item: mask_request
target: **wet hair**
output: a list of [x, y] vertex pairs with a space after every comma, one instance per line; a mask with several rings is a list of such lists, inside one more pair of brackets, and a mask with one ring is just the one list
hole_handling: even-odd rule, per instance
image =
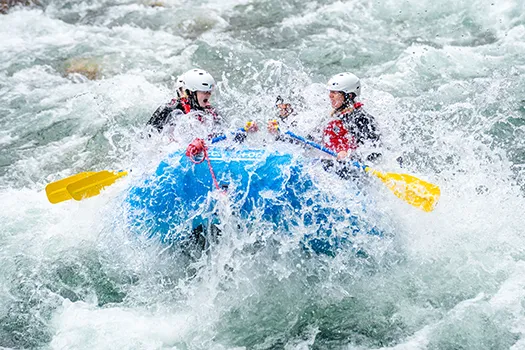
[[200, 106], [198, 100], [197, 95], [197, 91], [191, 91], [187, 89], [186, 90], [186, 94], [188, 97], [188, 102], [191, 108], [191, 109], [204, 110], [204, 108]]
[[344, 98], [344, 100], [341, 106], [336, 110], [340, 111], [346, 109], [354, 105], [356, 96], [356, 94], [352, 92], [348, 93], [340, 91], [339, 92], [343, 94]]

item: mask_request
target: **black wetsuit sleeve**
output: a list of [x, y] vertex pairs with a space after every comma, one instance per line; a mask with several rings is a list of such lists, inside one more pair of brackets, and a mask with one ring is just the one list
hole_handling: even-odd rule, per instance
[[[351, 133], [355, 138], [357, 145], [362, 145], [366, 143], [375, 148], [381, 148], [381, 135], [378, 128], [374, 117], [362, 110], [358, 110], [354, 117], [352, 120], [352, 124], [350, 127]], [[366, 157], [366, 161], [371, 162], [379, 160], [382, 156], [382, 155], [378, 149], [378, 152], [372, 152]]]
[[160, 132], [163, 130], [164, 126], [170, 122], [170, 116], [173, 111], [178, 108], [177, 106], [167, 105], [162, 105], [154, 112], [152, 116], [147, 123], [147, 125], [150, 125], [156, 129]]
[[366, 142], [369, 142], [379, 147], [381, 137], [375, 120], [372, 116], [368, 114], [363, 112], [358, 114], [354, 120], [352, 133], [354, 136], [358, 145], [362, 145]]

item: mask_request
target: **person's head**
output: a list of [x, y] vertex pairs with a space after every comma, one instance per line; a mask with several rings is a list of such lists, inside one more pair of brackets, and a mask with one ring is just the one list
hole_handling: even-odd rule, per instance
[[329, 96], [332, 106], [336, 110], [340, 110], [352, 105], [356, 97], [360, 95], [361, 88], [360, 85], [360, 81], [358, 77], [351, 73], [345, 72], [346, 73], [341, 73], [334, 76], [329, 80], [326, 86], [329, 91], [330, 91]]
[[207, 72], [201, 69], [192, 69], [184, 74], [184, 85], [185, 91], [189, 98], [190, 105], [194, 108], [199, 108], [201, 109], [210, 107], [209, 100], [216, 83], [213, 77]]

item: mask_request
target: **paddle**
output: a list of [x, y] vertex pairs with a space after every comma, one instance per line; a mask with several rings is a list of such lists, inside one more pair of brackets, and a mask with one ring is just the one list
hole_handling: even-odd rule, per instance
[[[440, 191], [439, 187], [408, 174], [384, 173], [373, 169], [356, 161], [352, 161], [352, 165], [365, 171], [379, 178], [395, 195], [408, 203], [425, 211], [429, 212], [434, 209], [440, 196]], [[299, 141], [334, 156], [338, 156], [335, 152], [314, 142], [307, 140], [303, 137], [297, 135], [288, 130], [285, 134]]]
[[55, 204], [72, 198], [71, 194], [67, 190], [67, 186], [82, 179], [86, 178], [96, 173], [94, 172], [82, 172], [54, 182], [49, 184], [45, 188], [48, 200], [52, 203]]
[[103, 170], [105, 171], [93, 172], [83, 172], [55, 182], [51, 183], [46, 186], [46, 192], [48, 200], [53, 204], [59, 203], [71, 199], [79, 200], [97, 195], [98, 195], [103, 188], [112, 184], [120, 177], [127, 175], [127, 171], [113, 172]]
[[[73, 198], [78, 201], [87, 198], [95, 196], [99, 194], [103, 188], [111, 185], [120, 178], [128, 174], [128, 171], [111, 171], [103, 170], [96, 172], [83, 172], [51, 183], [46, 186], [46, 192], [48, 200], [53, 204], [59, 203]], [[226, 139], [226, 136], [222, 135], [212, 139], [211, 142], [213, 144]]]
[[67, 185], [66, 189], [73, 199], [79, 201], [85, 198], [89, 198], [98, 195], [104, 187], [111, 185], [117, 180], [122, 177], [129, 173], [125, 171], [114, 172], [103, 170], [92, 175], [88, 177]]

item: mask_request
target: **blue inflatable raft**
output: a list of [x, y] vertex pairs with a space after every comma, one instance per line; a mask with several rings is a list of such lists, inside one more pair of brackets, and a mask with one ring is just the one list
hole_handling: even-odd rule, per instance
[[[301, 232], [304, 246], [318, 253], [326, 253], [331, 254], [338, 248], [351, 243], [351, 238], [360, 232], [369, 234], [378, 235], [379, 231], [361, 218], [364, 209], [359, 213], [352, 213], [347, 205], [339, 205], [337, 198], [320, 189], [304, 167], [311, 166], [311, 161], [294, 158], [291, 154], [269, 153], [264, 150], [235, 150], [223, 148], [213, 148], [208, 151], [211, 166], [221, 189], [217, 190], [207, 163], [194, 164], [182, 151], [173, 153], [160, 163], [155, 173], [140, 184], [132, 188], [127, 199], [129, 218], [133, 226], [149, 237], [158, 237], [163, 243], [174, 244], [194, 240], [196, 230], [205, 235], [211, 227], [220, 221], [217, 205], [217, 195], [227, 195], [232, 212], [245, 223], [268, 222], [279, 232], [290, 234]], [[225, 194], [216, 194], [219, 190]]]

